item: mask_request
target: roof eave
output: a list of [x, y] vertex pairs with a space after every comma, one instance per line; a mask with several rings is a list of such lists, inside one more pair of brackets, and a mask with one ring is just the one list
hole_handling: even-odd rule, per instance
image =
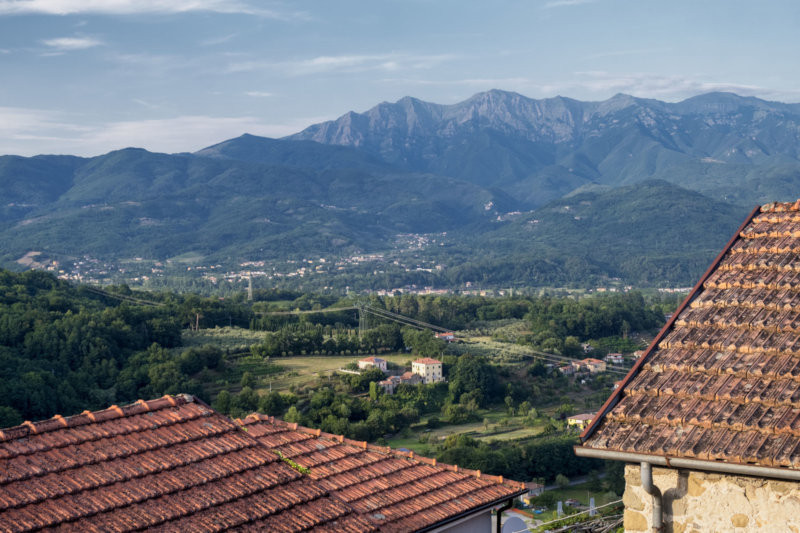
[[419, 532], [433, 532], [444, 526], [451, 525], [455, 522], [459, 521], [472, 515], [480, 513], [498, 506], [508, 501], [518, 497], [530, 491], [530, 489], [526, 488], [524, 489], [520, 489], [513, 493], [480, 506], [476, 508], [465, 511], [458, 514], [417, 530]]
[[576, 445], [574, 449], [576, 455], [583, 457], [622, 461], [632, 463], [640, 463], [645, 462], [654, 465], [677, 469], [686, 469], [756, 477], [800, 482], [800, 470], [747, 464], [739, 464], [717, 461], [704, 460], [681, 457], [672, 457], [661, 455], [599, 449]]

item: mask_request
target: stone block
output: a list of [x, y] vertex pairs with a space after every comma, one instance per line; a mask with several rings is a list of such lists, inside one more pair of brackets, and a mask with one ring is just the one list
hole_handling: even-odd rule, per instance
[[626, 486], [641, 486], [640, 468], [638, 465], [634, 465], [628, 464], [625, 468], [625, 478]]
[[746, 514], [736, 513], [731, 518], [731, 522], [734, 527], [746, 527], [749, 523], [749, 518]]
[[630, 509], [640, 511], [644, 509], [644, 504], [641, 498], [633, 488], [629, 487], [624, 492], [623, 499], [623, 503], [626, 509]]
[[706, 489], [704, 485], [704, 481], [702, 478], [702, 474], [692, 472], [689, 476], [687, 484], [687, 494], [690, 496], [700, 496], [704, 493]]
[[626, 509], [624, 513], [624, 519], [623, 523], [625, 531], [646, 531], [648, 528], [648, 522], [645, 516], [641, 513]]

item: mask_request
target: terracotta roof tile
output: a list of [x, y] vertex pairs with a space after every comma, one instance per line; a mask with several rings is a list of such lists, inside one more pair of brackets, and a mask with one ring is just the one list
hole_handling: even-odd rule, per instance
[[240, 422], [248, 429], [248, 433], [273, 450], [278, 451], [309, 468], [309, 477], [353, 508], [368, 522], [382, 531], [411, 531], [446, 521], [471, 510], [477, 510], [486, 505], [498, 504], [525, 491], [524, 484], [436, 463], [433, 459], [415, 456], [412, 452], [401, 452], [320, 432], [260, 415], [251, 415]]
[[616, 404], [590, 427], [583, 445], [592, 448], [696, 458], [704, 460], [796, 468], [800, 467], [800, 201], [788, 204], [768, 204], [743, 228], [723, 257], [677, 316], [659, 343], [646, 354], [636, 371], [624, 382]]
[[65, 418], [61, 416], [0, 431], [0, 531], [27, 531], [51, 527], [87, 531], [127, 531], [138, 529], [181, 531], [217, 531], [224, 528], [269, 524], [269, 530], [288, 531], [319, 527], [355, 531], [369, 531], [375, 529], [344, 502], [328, 495], [328, 489], [292, 468], [230, 420], [192, 398], [180, 396], [158, 399]]
[[[219, 531], [223, 530], [284, 531], [409, 531], [441, 524], [455, 517], [501, 503], [525, 491], [525, 485], [439, 463], [434, 460], [355, 441], [263, 417], [250, 417], [239, 425], [192, 398], [179, 395], [65, 418], [61, 417], [0, 430], [0, 531], [27, 531], [51, 528], [87, 531]], [[312, 471], [305, 476], [280, 459], [278, 452]]]

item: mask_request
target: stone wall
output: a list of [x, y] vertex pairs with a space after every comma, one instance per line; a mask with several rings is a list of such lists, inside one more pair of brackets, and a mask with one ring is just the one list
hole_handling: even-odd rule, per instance
[[[665, 533], [714, 532], [733, 531], [738, 532], [763, 531], [800, 533], [800, 483], [759, 478], [653, 467], [653, 482], [663, 493], [662, 508]], [[642, 489], [639, 464], [628, 464], [625, 470], [626, 487], [623, 499], [625, 505], [624, 522], [625, 532], [652, 531], [652, 497]]]

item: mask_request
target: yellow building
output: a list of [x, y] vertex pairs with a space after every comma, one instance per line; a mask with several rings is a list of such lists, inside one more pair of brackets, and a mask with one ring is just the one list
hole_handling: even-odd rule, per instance
[[593, 419], [595, 415], [591, 413], [585, 413], [571, 416], [567, 418], [568, 425], [580, 428], [582, 430], [586, 428]]
[[412, 362], [412, 372], [422, 377], [422, 381], [424, 384], [435, 383], [444, 381], [444, 378], [442, 368], [442, 362], [431, 358], [421, 358]]

